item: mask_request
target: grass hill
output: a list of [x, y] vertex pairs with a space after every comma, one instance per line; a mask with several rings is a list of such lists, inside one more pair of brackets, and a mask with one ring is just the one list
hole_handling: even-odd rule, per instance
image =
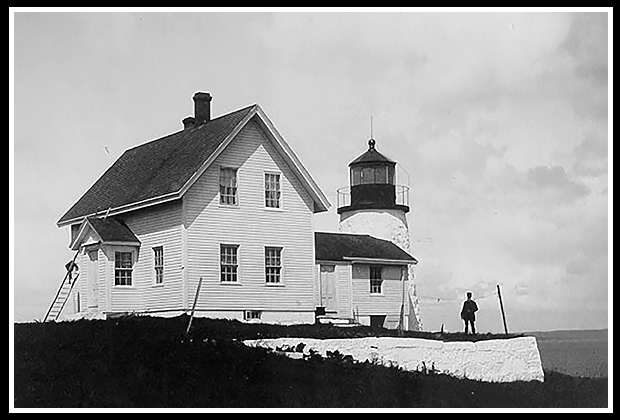
[[[85, 320], [71, 322], [14, 324], [14, 407], [435, 407], [607, 407], [607, 378], [577, 378], [546, 370], [546, 382], [486, 383], [459, 379], [431, 372], [411, 372], [354, 361], [337, 354], [327, 358], [313, 357], [308, 360], [293, 360], [262, 349], [243, 346], [238, 340], [265, 337], [289, 336], [321, 338], [395, 334], [388, 330], [374, 330], [367, 327], [340, 328], [327, 325], [279, 326], [195, 318], [190, 337], [183, 336], [188, 320], [187, 315], [174, 318], [129, 317], [103, 321]], [[465, 339], [456, 335], [445, 339]]]

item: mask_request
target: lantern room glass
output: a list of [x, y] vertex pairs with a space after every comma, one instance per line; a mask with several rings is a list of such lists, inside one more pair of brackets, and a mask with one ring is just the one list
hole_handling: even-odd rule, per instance
[[372, 165], [374, 166], [356, 166], [351, 168], [350, 175], [351, 186], [355, 186], [363, 184], [394, 184], [394, 167], [390, 165], [382, 165], [378, 166]]

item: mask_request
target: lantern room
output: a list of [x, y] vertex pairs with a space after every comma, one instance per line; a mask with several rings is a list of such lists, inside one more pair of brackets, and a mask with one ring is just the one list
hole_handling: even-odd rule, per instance
[[408, 199], [408, 187], [395, 185], [395, 176], [396, 162], [389, 159], [375, 149], [376, 141], [371, 138], [368, 142], [368, 150], [349, 164], [350, 170], [350, 186], [338, 190], [338, 214], [348, 211], [367, 209], [396, 209], [409, 212]]

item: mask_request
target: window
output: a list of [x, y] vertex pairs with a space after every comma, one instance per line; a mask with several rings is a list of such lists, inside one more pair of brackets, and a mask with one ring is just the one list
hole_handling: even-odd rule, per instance
[[379, 266], [370, 266], [370, 294], [382, 294], [382, 268]]
[[387, 182], [389, 184], [394, 184], [394, 166], [388, 166], [387, 169], [387, 177], [388, 175]]
[[260, 320], [262, 313], [262, 311], [254, 310], [245, 310], [244, 313], [244, 320], [248, 321], [251, 320]]
[[362, 170], [360, 167], [356, 167], [351, 169], [351, 177], [352, 177], [351, 181], [351, 185], [354, 186], [359, 185], [363, 182], [361, 180], [362, 174]]
[[280, 208], [280, 197], [281, 193], [280, 188], [280, 174], [269, 173], [265, 173], [265, 206], [271, 208]]
[[115, 286], [132, 286], [132, 273], [133, 257], [132, 252], [121, 252], [115, 251]]
[[375, 183], [374, 176], [374, 172], [375, 172], [374, 168], [370, 167], [365, 167], [364, 169], [363, 167], [362, 178], [362, 183], [365, 184], [373, 184]]
[[238, 280], [238, 245], [221, 245], [220, 248], [221, 282], [237, 282]]
[[164, 274], [164, 261], [163, 246], [153, 247], [154, 257], [155, 283], [156, 284], [163, 284]]
[[237, 186], [237, 168], [228, 168], [220, 167], [220, 176], [219, 180], [220, 184], [220, 204], [231, 205], [238, 205]]
[[267, 284], [277, 284], [281, 283], [281, 254], [282, 248], [276, 247], [265, 247], [265, 280]]
[[386, 167], [379, 167], [375, 169], [375, 183], [379, 184], [383, 184], [387, 183], [387, 172], [388, 168]]
[[382, 166], [363, 167], [365, 168], [357, 167], [351, 169], [351, 185], [354, 186], [362, 184], [394, 184], [394, 168], [386, 165], [380, 165]]

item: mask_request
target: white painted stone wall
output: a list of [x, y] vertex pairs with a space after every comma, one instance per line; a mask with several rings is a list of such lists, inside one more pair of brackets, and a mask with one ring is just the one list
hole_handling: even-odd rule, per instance
[[410, 242], [408, 225], [406, 215], [403, 211], [386, 209], [387, 210], [357, 210], [343, 213], [340, 218], [339, 231], [345, 233], [350, 233], [367, 234], [382, 239], [390, 241], [407, 251], [410, 247]]
[[278, 348], [293, 349], [301, 343], [305, 344], [303, 354], [309, 355], [311, 349], [325, 357], [328, 351], [332, 352], [337, 351], [344, 355], [349, 355], [359, 362], [369, 361], [386, 366], [394, 365], [409, 371], [419, 371], [425, 368], [429, 370], [434, 368], [437, 372], [457, 377], [489, 382], [544, 381], [544, 375], [535, 337], [522, 337], [498, 340], [487, 340], [475, 342], [445, 342], [434, 340], [411, 338], [375, 337], [344, 339], [279, 338], [275, 339], [249, 340], [243, 342], [246, 346], [268, 348], [274, 350]]
[[[406, 214], [401, 210], [386, 209], [380, 210], [364, 209], [366, 210], [356, 210], [342, 213], [340, 218], [339, 227], [339, 231], [343, 233], [348, 233], [367, 234], [374, 237], [390, 241], [398, 246], [407, 252], [410, 252], [410, 236]], [[409, 330], [419, 331], [423, 329], [419, 311], [419, 305], [413, 265], [409, 265], [409, 272], [410, 286], [408, 292], [410, 308], [409, 313]]]

